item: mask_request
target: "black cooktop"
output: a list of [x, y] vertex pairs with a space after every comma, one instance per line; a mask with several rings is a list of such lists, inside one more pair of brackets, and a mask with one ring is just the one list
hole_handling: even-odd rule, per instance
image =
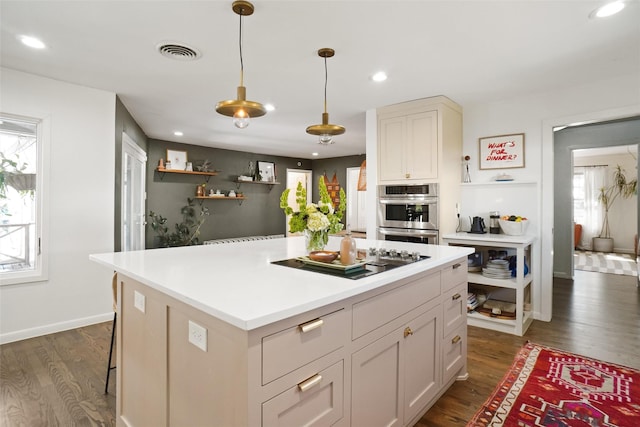
[[367, 263], [361, 268], [357, 268], [345, 271], [340, 270], [327, 267], [327, 268], [312, 264], [308, 264], [296, 258], [287, 259], [278, 261], [270, 262], [273, 264], [318, 273], [355, 280], [359, 279], [387, 271], [429, 258], [429, 256], [422, 255], [418, 255], [411, 257], [403, 257], [387, 254], [379, 255], [371, 255], [367, 257]]

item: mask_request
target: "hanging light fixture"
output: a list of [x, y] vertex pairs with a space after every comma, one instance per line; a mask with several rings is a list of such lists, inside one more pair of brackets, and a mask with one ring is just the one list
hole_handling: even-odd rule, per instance
[[310, 134], [319, 136], [319, 143], [324, 145], [333, 144], [333, 136], [340, 135], [345, 132], [345, 128], [341, 126], [332, 124], [329, 123], [329, 115], [327, 111], [327, 82], [328, 78], [327, 65], [327, 58], [334, 57], [335, 51], [330, 48], [323, 48], [318, 50], [318, 55], [324, 59], [325, 67], [324, 105], [324, 111], [322, 115], [322, 124], [312, 125], [306, 128], [306, 132]]
[[216, 105], [216, 111], [221, 114], [226, 116], [233, 117], [233, 122], [236, 127], [243, 129], [248, 126], [252, 117], [259, 117], [266, 114], [266, 110], [264, 106], [257, 102], [246, 100], [246, 89], [243, 84], [243, 67], [242, 44], [242, 17], [251, 15], [254, 11], [254, 6], [249, 1], [238, 0], [233, 2], [232, 7], [233, 11], [240, 16], [239, 46], [240, 58], [240, 84], [237, 89], [237, 99], [221, 101]]

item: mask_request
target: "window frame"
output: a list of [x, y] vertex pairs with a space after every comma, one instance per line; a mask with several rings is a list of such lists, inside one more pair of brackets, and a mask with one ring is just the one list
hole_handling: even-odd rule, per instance
[[28, 283], [47, 281], [49, 276], [49, 244], [48, 240], [49, 232], [49, 189], [47, 185], [50, 181], [49, 177], [50, 173], [49, 161], [50, 157], [51, 133], [51, 120], [49, 116], [23, 115], [8, 113], [0, 111], [0, 119], [24, 121], [36, 125], [36, 145], [37, 153], [36, 186], [35, 233], [37, 249], [35, 255], [35, 265], [33, 269], [17, 271], [0, 272], [0, 286], [13, 285]]

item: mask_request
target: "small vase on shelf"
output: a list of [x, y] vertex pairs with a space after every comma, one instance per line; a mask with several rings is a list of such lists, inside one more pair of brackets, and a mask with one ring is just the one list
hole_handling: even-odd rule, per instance
[[328, 230], [312, 231], [308, 229], [304, 231], [306, 243], [306, 247], [308, 252], [323, 250], [328, 242]]

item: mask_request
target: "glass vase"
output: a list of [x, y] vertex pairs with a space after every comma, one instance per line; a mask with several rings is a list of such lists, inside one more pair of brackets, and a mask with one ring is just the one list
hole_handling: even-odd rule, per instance
[[306, 248], [308, 252], [323, 250], [328, 242], [328, 231], [324, 230], [316, 231], [307, 230], [305, 230]]

